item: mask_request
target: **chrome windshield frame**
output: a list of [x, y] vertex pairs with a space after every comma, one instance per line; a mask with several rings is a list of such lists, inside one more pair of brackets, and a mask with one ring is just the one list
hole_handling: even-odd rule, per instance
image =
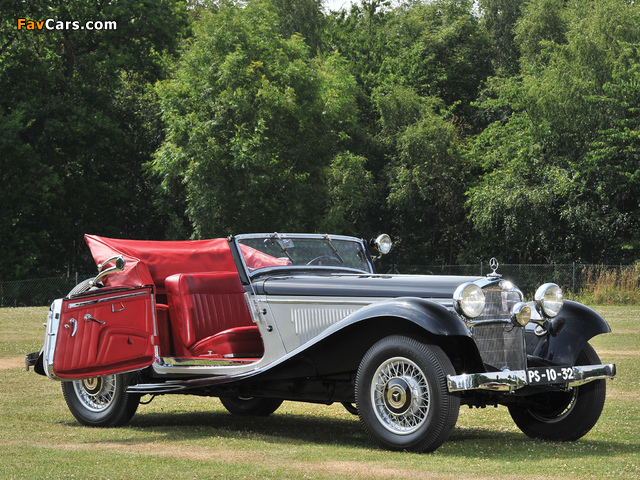
[[[326, 272], [332, 270], [338, 272], [359, 273], [376, 274], [371, 255], [367, 248], [367, 244], [363, 239], [355, 237], [340, 235], [316, 234], [290, 233], [283, 233], [274, 232], [270, 233], [263, 233], [241, 234], [230, 237], [233, 245], [236, 250], [243, 269], [249, 279], [271, 273], [299, 271], [322, 271]], [[294, 240], [298, 239], [313, 240], [317, 240], [321, 242], [330, 242], [339, 241], [350, 242], [358, 245], [363, 254], [364, 260], [368, 269], [366, 270], [361, 270], [349, 267], [335, 266], [298, 265], [276, 266], [271, 266], [253, 270], [248, 267], [241, 249], [240, 244], [242, 240], [251, 239], [268, 239], [273, 238], [280, 240]], [[336, 249], [332, 244], [329, 248]]]

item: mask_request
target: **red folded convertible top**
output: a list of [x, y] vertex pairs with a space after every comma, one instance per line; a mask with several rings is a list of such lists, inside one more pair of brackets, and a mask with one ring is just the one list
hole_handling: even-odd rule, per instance
[[132, 286], [155, 285], [158, 293], [165, 293], [164, 281], [168, 276], [178, 273], [209, 272], [224, 271], [237, 271], [227, 239], [194, 240], [190, 241], [158, 241], [115, 239], [91, 235], [85, 235], [85, 239], [97, 264], [102, 263], [113, 256], [122, 255], [126, 261], [125, 270], [109, 275], [103, 279], [106, 286]]

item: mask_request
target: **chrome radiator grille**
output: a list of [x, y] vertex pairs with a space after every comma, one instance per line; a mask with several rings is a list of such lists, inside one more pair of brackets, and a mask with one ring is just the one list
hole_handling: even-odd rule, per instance
[[[526, 368], [526, 350], [524, 336], [524, 329], [510, 322], [512, 310], [515, 304], [522, 301], [522, 293], [516, 289], [504, 289], [494, 286], [483, 290], [485, 297], [485, 308], [481, 316], [475, 319], [478, 323], [471, 328], [472, 335], [477, 344], [485, 364], [498, 369], [507, 368], [511, 370], [521, 370]], [[498, 320], [495, 324], [490, 320]]]
[[526, 354], [524, 336], [524, 328], [508, 323], [488, 323], [475, 325], [471, 329], [472, 335], [477, 344], [484, 363], [499, 370], [505, 367], [511, 370], [522, 370], [526, 368]]
[[508, 291], [491, 288], [483, 290], [485, 297], [485, 308], [481, 316], [474, 320], [479, 321], [498, 319], [510, 319], [512, 310], [515, 304], [522, 301], [521, 293], [518, 291]]

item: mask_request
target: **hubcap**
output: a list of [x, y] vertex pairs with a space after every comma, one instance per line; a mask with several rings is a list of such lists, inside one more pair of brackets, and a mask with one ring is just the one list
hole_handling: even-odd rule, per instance
[[426, 377], [420, 368], [412, 361], [403, 357], [394, 357], [383, 362], [374, 374], [371, 387], [371, 398], [375, 413], [381, 424], [388, 430], [395, 434], [406, 435], [413, 433], [421, 427], [427, 419], [430, 408], [430, 389]]
[[394, 378], [385, 385], [384, 398], [385, 404], [388, 409], [395, 414], [402, 414], [410, 408], [412, 401], [412, 393], [410, 387], [403, 378]]
[[85, 408], [93, 412], [99, 413], [104, 411], [110, 407], [114, 399], [114, 395], [116, 390], [116, 379], [115, 375], [109, 375], [107, 376], [73, 381], [74, 390], [78, 398]]

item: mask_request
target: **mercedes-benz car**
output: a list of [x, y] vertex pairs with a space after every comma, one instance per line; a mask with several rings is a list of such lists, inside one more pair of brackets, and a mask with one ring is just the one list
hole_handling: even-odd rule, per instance
[[270, 415], [286, 400], [327, 404], [338, 402], [358, 417], [372, 440], [385, 449], [430, 452], [446, 441], [457, 421], [460, 406], [505, 405], [519, 428], [530, 437], [558, 441], [575, 441], [591, 430], [601, 415], [606, 395], [606, 379], [615, 377], [615, 365], [602, 363], [588, 340], [611, 329], [593, 309], [563, 298], [562, 290], [552, 282], [542, 285], [528, 303], [519, 289], [497, 272], [498, 264], [492, 259], [492, 272], [485, 277], [377, 274], [373, 262], [392, 247], [387, 234], [370, 241], [339, 235], [266, 233], [197, 241], [147, 241], [85, 236], [98, 268], [97, 276], [76, 286], [66, 297], [53, 301], [48, 315], [43, 349], [26, 355], [27, 368], [61, 382], [63, 395], [71, 412], [82, 425], [109, 427], [124, 425], [132, 418], [143, 396], [184, 394], [217, 397], [233, 415]]

